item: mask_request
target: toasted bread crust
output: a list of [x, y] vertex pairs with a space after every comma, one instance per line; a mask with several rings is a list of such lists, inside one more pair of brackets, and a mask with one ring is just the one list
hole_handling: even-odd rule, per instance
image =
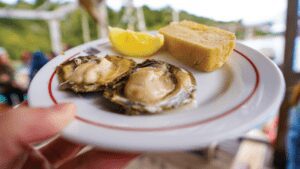
[[160, 29], [159, 32], [163, 34], [165, 38], [165, 45], [168, 51], [176, 58], [186, 64], [191, 66], [200, 71], [209, 72], [213, 71], [219, 68], [226, 62], [233, 51], [235, 44], [235, 36], [233, 33], [217, 28], [204, 25], [189, 21], [184, 21], [177, 23], [172, 23], [165, 27]]

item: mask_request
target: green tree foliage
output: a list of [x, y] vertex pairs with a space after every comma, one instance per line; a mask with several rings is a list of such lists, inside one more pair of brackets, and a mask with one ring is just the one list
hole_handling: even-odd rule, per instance
[[122, 22], [122, 17], [124, 14], [125, 10], [124, 6], [123, 8], [121, 8], [119, 12], [117, 12], [109, 8], [108, 9], [108, 15], [109, 21], [109, 25], [115, 27], [120, 27], [124, 28], [126, 27], [125, 23]]
[[22, 0], [18, 0], [18, 1], [15, 5], [11, 6], [14, 8], [23, 9], [32, 9], [35, 7], [31, 4], [26, 2], [27, 1]]
[[12, 59], [18, 59], [22, 52], [25, 51], [34, 51], [39, 50], [47, 52], [50, 51], [50, 42], [47, 24], [45, 22], [41, 21], [29, 21], [19, 20], [5, 19], [1, 19], [0, 22], [0, 46], [2, 46], [6, 48]]
[[146, 6], [143, 6], [143, 10], [144, 12], [146, 25], [149, 30], [155, 30], [164, 26], [171, 22], [172, 18], [172, 10], [170, 7], [166, 7], [159, 10], [153, 10]]
[[6, 5], [6, 4], [0, 1], [0, 8], [7, 6]]
[[61, 26], [62, 36], [63, 43], [73, 46], [83, 43], [81, 25], [81, 14], [80, 10], [77, 10], [68, 16], [61, 22]]
[[34, 5], [34, 7], [38, 7], [45, 3], [47, 0], [35, 0], [33, 7]]

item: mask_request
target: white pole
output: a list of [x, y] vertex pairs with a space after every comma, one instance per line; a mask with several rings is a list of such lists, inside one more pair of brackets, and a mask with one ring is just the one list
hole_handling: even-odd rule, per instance
[[51, 20], [48, 21], [48, 22], [50, 34], [52, 49], [55, 53], [61, 53], [62, 51], [61, 38], [60, 25], [59, 20], [55, 19]]
[[146, 26], [145, 21], [143, 9], [142, 7], [137, 7], [137, 20], [138, 18], [137, 22], [138, 20], [138, 25], [137, 25], [139, 30], [141, 31], [145, 31], [146, 30]]
[[84, 10], [81, 9], [81, 16], [82, 14], [81, 22], [83, 37], [84, 42], [89, 42], [91, 38], [90, 37], [90, 30], [88, 20], [88, 18]]
[[108, 36], [108, 22], [107, 11], [106, 0], [102, 0], [104, 1], [100, 2], [98, 9], [99, 9], [99, 22], [100, 26], [99, 27], [98, 36], [102, 38]]
[[177, 10], [173, 9], [172, 12], [172, 19], [174, 22], [178, 22], [180, 20], [179, 16], [179, 12]]
[[134, 30], [135, 21], [135, 17], [133, 16], [134, 8], [133, 0], [126, 0], [125, 5], [125, 12], [122, 18], [122, 20], [126, 22], [127, 24], [127, 28], [131, 30]]

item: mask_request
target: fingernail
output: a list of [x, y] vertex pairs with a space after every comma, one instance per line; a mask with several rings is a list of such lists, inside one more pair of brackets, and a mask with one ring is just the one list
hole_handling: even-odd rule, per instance
[[58, 104], [53, 106], [49, 109], [51, 109], [50, 111], [54, 112], [53, 114], [54, 118], [55, 118], [59, 117], [56, 115], [60, 115], [60, 117], [64, 117], [66, 121], [66, 123], [68, 123], [72, 121], [75, 117], [76, 110], [76, 106], [74, 104], [70, 103], [61, 103], [63, 104]]
[[52, 113], [48, 114], [48, 118], [52, 120], [49, 120], [53, 122], [53, 126], [55, 126], [58, 128], [62, 128], [68, 124], [72, 121], [73, 121], [75, 117], [76, 109], [75, 105], [71, 103], [61, 103], [63, 104], [58, 104], [51, 107], [49, 108], [51, 109], [47, 111], [52, 111], [50, 112]]
[[76, 106], [72, 103], [63, 103], [61, 104], [57, 104], [51, 107], [53, 109], [57, 112], [62, 112], [60, 111], [67, 112], [74, 114], [76, 110]]

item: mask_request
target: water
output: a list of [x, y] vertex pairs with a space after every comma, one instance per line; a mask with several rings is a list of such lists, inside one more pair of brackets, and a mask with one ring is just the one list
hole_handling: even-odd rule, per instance
[[[279, 36], [270, 36], [261, 38], [244, 40], [240, 42], [257, 50], [264, 54], [265, 56], [269, 57], [278, 65], [279, 65], [283, 64], [284, 60], [284, 54], [285, 40], [283, 35]], [[299, 57], [297, 64], [299, 67], [299, 71], [300, 69], [300, 59]], [[300, 55], [300, 50], [299, 53]]]

